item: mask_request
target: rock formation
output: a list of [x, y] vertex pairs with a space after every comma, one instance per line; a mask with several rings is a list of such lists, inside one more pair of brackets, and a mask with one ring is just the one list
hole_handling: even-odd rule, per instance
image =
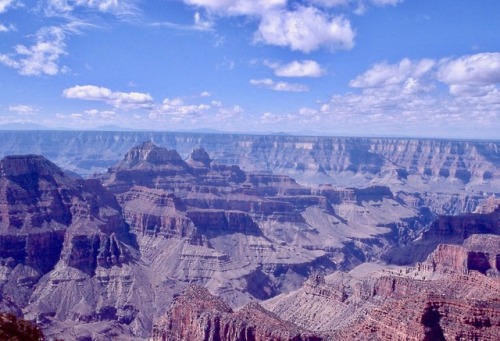
[[[119, 321], [140, 333], [149, 330], [152, 317], [148, 315], [148, 310], [137, 306], [138, 301], [132, 298], [142, 287], [131, 277], [136, 277], [140, 271], [136, 264], [139, 256], [135, 250], [135, 240], [123, 218], [121, 209], [113, 195], [96, 180], [79, 180], [68, 177], [54, 164], [40, 156], [10, 156], [0, 160], [0, 270], [2, 274], [0, 285], [2, 301], [21, 309], [26, 318], [45, 324], [63, 322]], [[146, 326], [138, 326], [140, 320], [145, 320]]]
[[235, 307], [252, 300], [269, 298], [282, 291], [298, 288], [311, 272], [318, 270], [330, 272], [337, 268], [348, 268], [371, 257], [376, 257], [395, 240], [388, 225], [406, 226], [402, 218], [421, 219], [418, 210], [401, 204], [387, 187], [378, 186], [361, 189], [324, 186], [315, 189], [300, 185], [289, 177], [268, 172], [245, 172], [238, 167], [222, 165], [212, 161], [204, 149], [196, 149], [185, 163], [176, 152], [146, 142], [130, 150], [122, 161], [100, 177], [105, 187], [116, 194], [127, 221], [137, 236], [143, 257], [150, 262], [152, 268], [162, 272], [165, 280], [169, 278], [186, 283], [193, 282], [207, 286], [212, 292], [225, 298]]
[[421, 139], [399, 139], [293, 136], [269, 136], [226, 134], [209, 134], [158, 132], [131, 132], [17, 131], [0, 131], [0, 155], [23, 154], [35, 153], [44, 155], [60, 166], [85, 176], [101, 172], [121, 161], [124, 154], [133, 147], [145, 141], [151, 141], [160, 146], [178, 151], [183, 159], [187, 159], [193, 149], [203, 147], [210, 155], [211, 160], [219, 164], [236, 165], [247, 171], [271, 171], [276, 174], [286, 174], [305, 184], [329, 183], [338, 186], [368, 187], [374, 185], [387, 185], [395, 195], [403, 192], [421, 202], [438, 214], [453, 215], [472, 211], [486, 194], [500, 193], [500, 178], [499, 174], [500, 146], [499, 141], [464, 141]]
[[404, 246], [392, 249], [382, 256], [383, 259], [391, 263], [403, 265], [413, 264], [423, 261], [440, 243], [461, 244], [470, 236], [481, 234], [489, 234], [500, 235], [500, 203], [494, 199], [490, 199], [477, 208], [477, 212], [484, 212], [482, 213], [472, 213], [455, 216], [440, 216], [422, 232], [419, 238]]
[[239, 340], [244, 341], [265, 341], [269, 340], [282, 341], [288, 340], [303, 341], [319, 341], [323, 339], [318, 335], [298, 327], [291, 323], [283, 321], [273, 314], [263, 308], [257, 303], [250, 303], [235, 313], [228, 305], [219, 298], [212, 295], [204, 288], [197, 286], [189, 286], [182, 295], [176, 298], [165, 315], [159, 318], [154, 327], [153, 334], [153, 340], [172, 341], [192, 340], [225, 341]]
[[[494, 195], [482, 206], [476, 207], [486, 188], [494, 191], [498, 183], [497, 143], [412, 140], [346, 139], [237, 136], [210, 137], [188, 134], [149, 134], [164, 145], [182, 145], [181, 153], [146, 142], [122, 153], [126, 156], [105, 173], [86, 180], [67, 173], [40, 155], [7, 156], [0, 163], [0, 309], [41, 324], [49, 337], [60, 336], [70, 339], [150, 338], [155, 320], [154, 337], [160, 339], [203, 339], [294, 340], [387, 338], [391, 335], [411, 339], [447, 337], [491, 338], [498, 333], [499, 245], [499, 207]], [[133, 143], [142, 134], [100, 134], [49, 132], [47, 142], [57, 138], [60, 151], [40, 142], [40, 132], [28, 137], [45, 153], [51, 153], [58, 160], [81, 151], [81, 162], [74, 169], [98, 170], [112, 160], [120, 142]], [[373, 264], [383, 255], [390, 260], [404, 259], [414, 267], [381, 266]], [[285, 174], [294, 174], [310, 184], [313, 179], [327, 179], [326, 184], [308, 187]], [[92, 155], [80, 149], [91, 139], [96, 147]], [[431, 223], [439, 212], [468, 214], [440, 217]], [[184, 151], [188, 145], [196, 148], [189, 155]], [[395, 254], [391, 247], [410, 252]], [[241, 147], [239, 154], [229, 147]], [[206, 141], [207, 150], [198, 146]]]
[[344, 339], [353, 340], [367, 339], [372, 340], [430, 340], [469, 339], [495, 340], [500, 332], [500, 309], [498, 297], [500, 290], [500, 278], [496, 269], [484, 271], [484, 258], [478, 259], [470, 247], [479, 243], [486, 243], [493, 247], [494, 253], [488, 255], [493, 259], [498, 258], [500, 236], [472, 236], [466, 242], [466, 247], [446, 245], [439, 245], [438, 249], [423, 263], [414, 268], [396, 267], [389, 268], [366, 264], [360, 266], [349, 273], [337, 273], [324, 277], [318, 276], [307, 281], [302, 288], [297, 291], [278, 296], [264, 303], [264, 307], [272, 311], [283, 319], [309, 329], [322, 333], [332, 340]]

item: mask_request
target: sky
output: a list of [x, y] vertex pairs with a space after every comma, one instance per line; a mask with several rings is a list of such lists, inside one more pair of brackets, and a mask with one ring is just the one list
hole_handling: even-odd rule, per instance
[[170, 131], [212, 131], [266, 134], [273, 133], [344, 136], [423, 137], [470, 139], [500, 139], [500, 0], [105, 0], [0, 0], [0, 125], [36, 124], [53, 129], [93, 129], [119, 127], [128, 129]]

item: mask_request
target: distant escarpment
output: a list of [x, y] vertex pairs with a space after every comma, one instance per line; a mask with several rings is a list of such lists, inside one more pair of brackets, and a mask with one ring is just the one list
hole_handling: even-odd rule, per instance
[[395, 193], [402, 191], [416, 198], [414, 202], [422, 201], [436, 213], [453, 215], [472, 211], [485, 194], [500, 193], [500, 141], [462, 141], [431, 139], [354, 138], [344, 137], [278, 136], [223, 134], [206, 134], [163, 132], [97, 132], [51, 131], [21, 132], [1, 131], [0, 155], [36, 153], [44, 155], [60, 166], [86, 176], [104, 171], [119, 162], [124, 154], [133, 147], [145, 141], [151, 141], [158, 146], [176, 150], [183, 159], [187, 159], [192, 150], [203, 147], [217, 164], [236, 165], [247, 171], [271, 171], [275, 174], [286, 174], [305, 184], [329, 183], [341, 186], [368, 187], [372, 185], [387, 185]]

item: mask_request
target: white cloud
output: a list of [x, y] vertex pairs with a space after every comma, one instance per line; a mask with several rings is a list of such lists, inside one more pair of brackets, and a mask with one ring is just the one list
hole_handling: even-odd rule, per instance
[[13, 105], [9, 106], [9, 111], [15, 112], [21, 115], [33, 115], [36, 113], [37, 109], [33, 108], [34, 107], [28, 105], [24, 105], [20, 104], [21, 105]]
[[322, 68], [316, 61], [310, 60], [303, 60], [301, 61], [293, 61], [287, 64], [269, 63], [264, 63], [268, 66], [275, 70], [275, 76], [286, 77], [319, 77], [323, 76], [326, 72]]
[[344, 6], [349, 4], [353, 0], [310, 0], [310, 3], [322, 6], [329, 7]]
[[2, 13], [6, 12], [7, 8], [13, 4], [15, 2], [12, 0], [0, 0], [0, 13]]
[[[234, 105], [234, 106], [228, 108], [224, 107], [219, 107], [216, 113], [214, 118], [214, 122], [223, 122], [230, 126], [231, 125], [237, 121], [240, 121], [242, 117], [243, 112], [244, 112], [243, 108], [238, 105]], [[232, 124], [227, 124], [227, 123], [231, 123]]]
[[282, 122], [286, 119], [285, 118], [284, 116], [274, 114], [269, 112], [266, 112], [261, 115], [261, 122], [265, 124], [270, 124], [268, 123], [274, 124]]
[[279, 46], [288, 47], [295, 51], [301, 51], [307, 53], [324, 46], [333, 50], [340, 49], [351, 49], [354, 45], [355, 32], [351, 29], [350, 21], [340, 16], [332, 17], [321, 11], [312, 7], [299, 6], [296, 10], [292, 11], [281, 10], [279, 11], [270, 11], [265, 13], [259, 25], [258, 31], [255, 35], [255, 40], [266, 44]]
[[204, 91], [200, 93], [200, 97], [209, 97], [211, 96], [210, 92], [206, 91]]
[[489, 85], [497, 83], [500, 83], [500, 53], [496, 52], [497, 53], [481, 53], [473, 55], [465, 56], [455, 59], [446, 59], [441, 61], [439, 66], [438, 77], [441, 82], [451, 85]]
[[250, 80], [250, 84], [257, 87], [264, 88], [276, 91], [291, 92], [306, 92], [310, 89], [305, 85], [293, 83], [283, 82], [276, 82], [271, 79], [267, 78], [258, 80], [252, 79]]
[[370, 88], [381, 87], [389, 85], [401, 84], [409, 81], [413, 82], [429, 73], [435, 65], [435, 62], [429, 59], [425, 59], [418, 61], [412, 61], [406, 58], [397, 64], [377, 63], [369, 70], [350, 81], [349, 86], [357, 88]]
[[228, 128], [234, 128], [235, 125], [242, 121], [242, 115], [244, 111], [242, 107], [238, 105], [234, 105], [229, 107], [224, 106], [220, 101], [213, 100], [208, 103], [196, 103], [188, 102], [184, 99], [180, 98], [166, 98], [160, 105], [156, 105], [149, 113], [148, 118], [160, 124], [167, 124], [171, 128], [176, 127], [185, 129], [185, 124], [189, 124], [193, 127], [203, 124], [203, 127], [210, 127], [218, 129], [223, 127]]
[[146, 93], [134, 92], [124, 93], [126, 92], [114, 92], [107, 88], [90, 85], [86, 85], [82, 86], [76, 86], [63, 90], [63, 96], [67, 98], [74, 99], [102, 101], [114, 106], [114, 107], [127, 110], [132, 109], [147, 109], [152, 107], [153, 103], [153, 99], [150, 94]]
[[200, 116], [210, 108], [210, 106], [206, 104], [187, 104], [180, 98], [175, 98], [171, 99], [167, 98], [163, 100], [161, 105], [154, 108], [149, 115], [150, 118], [161, 118], [163, 117], [168, 116], [172, 119], [179, 121], [178, 120]]
[[[333, 122], [331, 129], [345, 130], [354, 127], [358, 133], [382, 134], [395, 134], [399, 131], [406, 131], [419, 136], [437, 136], [441, 134], [454, 134], [458, 131], [481, 133], [485, 136], [495, 135], [500, 128], [500, 92], [496, 84], [490, 84], [498, 81], [492, 67], [486, 67], [488, 77], [484, 76], [485, 68], [481, 67], [486, 61], [478, 56], [467, 56], [439, 63], [426, 59], [415, 61], [404, 59], [395, 64], [379, 63], [349, 82], [352, 87], [360, 89], [356, 92], [332, 96], [329, 102], [320, 104], [318, 108], [303, 108], [298, 111], [301, 121], [294, 124], [307, 123], [313, 124], [315, 119], [321, 118], [316, 129], [327, 129], [325, 122]], [[443, 93], [437, 85], [444, 75], [454, 75], [454, 78], [444, 76], [444, 80], [458, 83], [450, 85], [450, 94]], [[460, 72], [454, 73], [445, 68], [464, 70], [464, 65], [482, 65], [469, 69], [469, 72]], [[488, 56], [489, 65], [493, 65], [492, 56]], [[436, 73], [437, 68], [441, 71]]]
[[135, 15], [137, 12], [137, 8], [135, 5], [136, 0], [48, 0], [45, 12], [48, 15], [64, 15], [74, 11], [76, 7], [85, 8], [106, 13], [110, 13], [119, 16], [124, 16]]
[[252, 16], [257, 15], [261, 15], [275, 8], [281, 8], [285, 6], [287, 2], [286, 0], [184, 0], [185, 4], [201, 7], [221, 15], [248, 15]]
[[55, 75], [62, 72], [63, 73], [67, 71], [67, 67], [60, 67], [58, 63], [61, 56], [66, 54], [64, 41], [65, 35], [64, 30], [59, 27], [46, 27], [39, 30], [36, 35], [36, 40], [35, 44], [29, 47], [22, 45], [15, 46], [15, 54], [0, 54], [0, 62], [9, 67], [17, 69], [21, 75], [38, 76], [43, 74], [50, 75]]
[[6, 26], [0, 23], [0, 32], [4, 32], [15, 31], [16, 29], [14, 25], [10, 25]]

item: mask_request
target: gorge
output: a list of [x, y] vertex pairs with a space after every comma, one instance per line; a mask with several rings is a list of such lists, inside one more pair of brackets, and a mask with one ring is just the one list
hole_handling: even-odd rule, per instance
[[500, 332], [499, 283], [500, 238], [500, 142], [464, 141], [193, 134], [185, 133], [94, 132], [3, 132], [1, 152], [5, 156], [0, 163], [0, 288], [2, 309], [40, 324], [48, 337], [83, 340], [120, 339], [197, 340], [289, 340], [388, 339], [395, 337], [417, 340], [447, 338], [470, 339], [474, 337], [493, 340]]

